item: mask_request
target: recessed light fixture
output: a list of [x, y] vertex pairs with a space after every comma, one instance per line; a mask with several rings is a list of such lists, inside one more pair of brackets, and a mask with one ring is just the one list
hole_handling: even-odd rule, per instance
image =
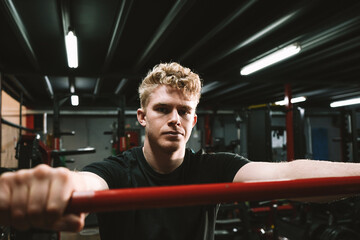
[[79, 104], [79, 99], [78, 95], [71, 95], [71, 102], [72, 106], [78, 106]]
[[351, 99], [339, 101], [332, 102], [330, 105], [330, 107], [334, 108], [337, 107], [347, 106], [349, 105], [360, 104], [360, 98], [355, 98]]
[[[291, 103], [297, 103], [306, 101], [306, 97], [302, 96], [300, 97], [292, 98], [291, 101]], [[285, 105], [286, 105], [287, 101], [285, 99], [280, 101], [275, 102], [276, 105], [282, 105], [280, 106]]]
[[69, 31], [67, 35], [65, 37], [65, 42], [67, 55], [68, 65], [71, 68], [77, 68], [78, 66], [78, 53], [77, 42], [77, 38], [73, 32], [71, 31]]
[[300, 52], [301, 48], [299, 44], [297, 42], [286, 47], [280, 49], [270, 54], [251, 63], [242, 68], [240, 72], [241, 75], [248, 75], [266, 67], [290, 57]]

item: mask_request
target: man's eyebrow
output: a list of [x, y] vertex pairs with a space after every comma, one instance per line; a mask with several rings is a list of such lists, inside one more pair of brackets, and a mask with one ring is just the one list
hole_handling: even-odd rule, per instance
[[[171, 106], [170, 104], [162, 103], [157, 103], [153, 105], [155, 106], [153, 107], [166, 107]], [[188, 110], [192, 110], [193, 108], [191, 106], [187, 105], [180, 105], [176, 107]]]
[[180, 109], [181, 108], [188, 110], [192, 110], [193, 108], [191, 106], [185, 105], [180, 105]]
[[155, 106], [153, 107], [165, 107], [169, 106], [169, 104], [161, 103], [157, 103], [153, 105]]

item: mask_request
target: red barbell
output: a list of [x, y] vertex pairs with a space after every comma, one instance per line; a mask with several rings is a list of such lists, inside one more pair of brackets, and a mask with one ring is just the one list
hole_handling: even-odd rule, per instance
[[224, 202], [247, 201], [259, 201], [277, 199], [307, 198], [325, 196], [336, 196], [360, 193], [360, 177], [337, 177], [285, 180], [254, 182], [202, 184], [171, 186], [131, 188], [99, 191], [79, 192], [74, 192], [67, 209], [67, 212], [100, 212], [149, 208], [168, 207], [214, 204]]

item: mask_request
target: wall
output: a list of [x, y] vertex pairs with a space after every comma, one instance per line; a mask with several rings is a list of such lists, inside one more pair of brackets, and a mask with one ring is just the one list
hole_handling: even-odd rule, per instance
[[[16, 168], [18, 164], [17, 159], [15, 159], [15, 147], [19, 137], [19, 130], [13, 127], [1, 123], [2, 132], [1, 141], [1, 167]], [[20, 121], [19, 116], [20, 108], [20, 104], [16, 100], [9, 96], [6, 92], [2, 91], [2, 95], [1, 104], [2, 102], [1, 114], [2, 118], [12, 123], [19, 125]], [[22, 125], [25, 125], [26, 119], [24, 116], [22, 119]], [[25, 114], [26, 110], [23, 106], [22, 113]]]

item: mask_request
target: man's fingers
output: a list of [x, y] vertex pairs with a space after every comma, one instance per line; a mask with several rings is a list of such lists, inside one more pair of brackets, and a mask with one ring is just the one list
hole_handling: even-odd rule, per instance
[[59, 167], [56, 171], [56, 178], [52, 179], [52, 180], [47, 201], [46, 211], [50, 219], [56, 219], [61, 217], [64, 213], [66, 207], [73, 191], [74, 191], [71, 184], [68, 184], [71, 179], [69, 174], [67, 170]]
[[85, 218], [85, 214], [83, 213], [79, 214], [68, 214], [64, 215], [61, 219], [58, 220], [53, 224], [52, 229], [53, 229], [57, 231], [61, 231], [78, 232], [82, 230], [84, 226]]
[[23, 203], [27, 202], [29, 191], [28, 192], [28, 187], [25, 185], [17, 185], [15, 189], [13, 191], [11, 197], [12, 204], [11, 207], [11, 224], [17, 229], [22, 230], [26, 230], [30, 228], [30, 225], [27, 218], [27, 205]]
[[40, 165], [33, 169], [27, 170], [20, 170], [14, 173], [5, 173], [0, 178], [0, 225], [10, 225], [19, 230], [26, 230], [30, 228], [38, 228], [51, 230], [74, 231], [79, 231], [83, 228], [85, 215], [83, 214], [70, 214], [64, 215], [64, 212], [72, 193], [77, 189], [78, 182], [74, 181], [74, 176], [70, 170], [63, 168], [53, 168], [44, 165]]
[[46, 209], [45, 208], [48, 196], [49, 181], [41, 181], [39, 180], [34, 182], [34, 185], [32, 185], [29, 191], [29, 197], [27, 206], [27, 210], [28, 220], [29, 220], [32, 227], [39, 228], [43, 226], [47, 223], [43, 216]]
[[10, 214], [10, 205], [11, 197], [10, 199], [11, 193], [9, 186], [8, 187], [6, 178], [2, 177], [4, 178], [0, 178], [0, 225], [9, 225], [11, 215]]

